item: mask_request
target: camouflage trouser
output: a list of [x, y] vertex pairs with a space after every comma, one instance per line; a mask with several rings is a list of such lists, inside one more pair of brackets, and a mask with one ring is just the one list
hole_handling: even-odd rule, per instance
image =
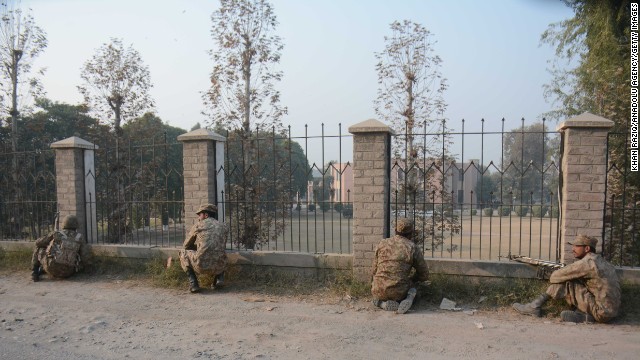
[[399, 302], [406, 298], [409, 289], [416, 286], [411, 282], [404, 282], [398, 283], [391, 285], [386, 284], [382, 281], [378, 281], [378, 280], [374, 278], [372, 285], [371, 291], [373, 298], [384, 301], [391, 300]]
[[32, 259], [32, 269], [39, 265], [43, 271], [52, 276], [58, 278], [64, 278], [68, 277], [72, 275], [76, 272], [75, 268], [65, 265], [61, 264], [57, 264], [48, 257], [46, 248], [36, 248], [33, 254]]
[[581, 283], [573, 281], [567, 281], [567, 282], [556, 284], [551, 284], [547, 289], [546, 293], [556, 300], [563, 299], [570, 305], [575, 307], [580, 311], [586, 313], [591, 314], [597, 322], [603, 323], [612, 320], [614, 316], [608, 309], [604, 309], [598, 305], [593, 294]]
[[37, 266], [42, 266], [42, 263], [46, 261], [46, 249], [44, 248], [36, 248], [34, 252], [33, 252], [31, 264], [33, 268]]
[[205, 258], [199, 258], [196, 250], [180, 250], [179, 255], [180, 263], [183, 270], [186, 271], [190, 268], [200, 275], [217, 275], [222, 273], [225, 271], [227, 264], [227, 256], [223, 253], [213, 257]]

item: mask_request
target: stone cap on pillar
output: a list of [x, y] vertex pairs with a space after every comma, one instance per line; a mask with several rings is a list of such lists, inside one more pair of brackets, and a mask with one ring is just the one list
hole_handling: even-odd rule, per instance
[[182, 142], [187, 141], [212, 140], [215, 141], [225, 142], [226, 138], [214, 132], [204, 128], [202, 128], [177, 136], [177, 140]]
[[393, 130], [385, 124], [375, 119], [370, 119], [353, 125], [348, 128], [348, 131], [353, 134], [360, 133], [376, 133], [383, 132], [387, 133], [394, 134]]
[[51, 148], [76, 148], [87, 149], [91, 150], [100, 148], [98, 146], [93, 144], [81, 138], [74, 136], [55, 142], [50, 145]]
[[614, 122], [608, 119], [586, 112], [582, 114], [572, 118], [566, 120], [562, 122], [556, 127], [556, 131], [560, 131], [569, 128], [610, 128], [614, 126]]

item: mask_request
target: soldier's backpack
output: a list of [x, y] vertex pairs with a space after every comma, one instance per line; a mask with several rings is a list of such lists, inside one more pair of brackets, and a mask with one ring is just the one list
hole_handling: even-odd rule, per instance
[[51, 258], [51, 262], [60, 265], [75, 269], [77, 268], [79, 259], [79, 252], [81, 244], [80, 237], [81, 239], [81, 234], [77, 233], [75, 235], [75, 239], [71, 239], [65, 234], [63, 232], [57, 231], [54, 235], [52, 240], [46, 250], [48, 258]]

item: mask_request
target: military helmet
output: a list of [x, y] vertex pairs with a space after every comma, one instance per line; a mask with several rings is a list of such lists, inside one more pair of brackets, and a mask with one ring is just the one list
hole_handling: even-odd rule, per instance
[[217, 212], [217, 206], [212, 204], [203, 204], [202, 206], [201, 204], [196, 213], [197, 214], [201, 214], [199, 213], [205, 212], [209, 213], [211, 215], [215, 215]]
[[79, 225], [78, 218], [74, 215], [68, 215], [66, 216], [65, 216], [62, 222], [62, 227], [63, 229], [67, 229], [76, 230], [77, 229]]
[[408, 235], [412, 233], [414, 229], [414, 226], [413, 221], [407, 218], [398, 218], [396, 222], [396, 233], [402, 235]]

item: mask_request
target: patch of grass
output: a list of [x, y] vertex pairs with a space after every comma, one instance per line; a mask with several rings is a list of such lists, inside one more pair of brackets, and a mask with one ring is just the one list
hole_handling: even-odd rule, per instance
[[181, 268], [178, 261], [172, 261], [171, 266], [166, 267], [167, 262], [166, 259], [156, 258], [147, 262], [145, 268], [145, 273], [150, 279], [152, 285], [157, 287], [170, 288], [184, 288], [188, 282], [186, 274]]
[[640, 285], [632, 284], [628, 282], [624, 282], [621, 284], [622, 300], [620, 315], [620, 320], [632, 322], [636, 323], [640, 322]]
[[348, 295], [353, 298], [366, 298], [371, 297], [371, 284], [356, 280], [351, 271], [341, 271], [334, 274], [334, 275], [326, 280], [327, 287], [332, 292], [340, 296]]
[[0, 247], [0, 271], [7, 272], [14, 272], [18, 271], [31, 270], [32, 250], [28, 249], [21, 249], [17, 251], [7, 251]]

